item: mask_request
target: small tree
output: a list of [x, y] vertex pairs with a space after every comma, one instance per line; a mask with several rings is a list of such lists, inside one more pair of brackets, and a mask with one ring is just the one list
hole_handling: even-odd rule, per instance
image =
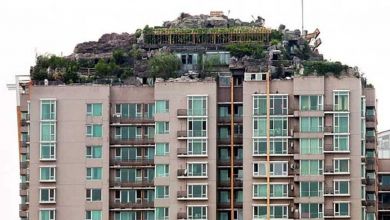
[[152, 57], [148, 62], [149, 71], [150, 71], [153, 77], [158, 77], [162, 78], [167, 79], [171, 77], [175, 77], [177, 76], [177, 72], [180, 68], [181, 62], [178, 57], [173, 54], [169, 53], [161, 53]]

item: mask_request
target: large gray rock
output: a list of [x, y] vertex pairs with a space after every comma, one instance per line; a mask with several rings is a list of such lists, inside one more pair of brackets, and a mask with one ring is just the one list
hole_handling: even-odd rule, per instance
[[74, 54], [97, 54], [110, 53], [115, 50], [118, 49], [125, 49], [125, 50], [129, 49], [133, 46], [132, 45], [136, 43], [136, 38], [134, 34], [124, 33], [119, 34], [115, 33], [110, 33], [112, 34], [106, 34], [102, 35], [98, 41], [93, 41], [77, 44], [74, 50]]

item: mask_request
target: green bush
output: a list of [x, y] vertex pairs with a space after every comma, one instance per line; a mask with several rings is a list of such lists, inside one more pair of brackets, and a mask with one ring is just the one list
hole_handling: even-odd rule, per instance
[[162, 53], [154, 56], [150, 59], [148, 61], [148, 66], [149, 70], [153, 77], [158, 77], [162, 78], [167, 79], [171, 77], [175, 77], [177, 76], [177, 72], [180, 68], [181, 62], [178, 57], [173, 54], [169, 53]]
[[[36, 62], [35, 66], [30, 69], [30, 73], [32, 80], [42, 80], [46, 79], [51, 80], [62, 80], [65, 82], [69, 82], [70, 79], [74, 82], [78, 81], [79, 78], [77, 73], [79, 69], [79, 65], [76, 61], [53, 55], [41, 55], [36, 58]], [[60, 74], [57, 76], [50, 75], [48, 72], [49, 67], [52, 71], [56, 70]]]
[[309, 75], [314, 73], [315, 72], [319, 75], [333, 74], [336, 76], [340, 76], [341, 73], [348, 70], [348, 66], [343, 64], [339, 62], [319, 61], [305, 61], [303, 62], [304, 70], [303, 74], [305, 75]]
[[259, 59], [264, 57], [264, 48], [263, 44], [259, 43], [237, 43], [235, 44], [230, 44], [226, 46], [225, 47], [226, 50], [230, 52], [231, 55], [236, 57], [241, 58], [244, 56], [250, 56], [254, 58]]

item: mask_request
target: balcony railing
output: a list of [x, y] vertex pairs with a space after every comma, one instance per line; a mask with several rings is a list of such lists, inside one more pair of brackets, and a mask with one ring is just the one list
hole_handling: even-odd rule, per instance
[[154, 160], [152, 159], [145, 158], [142, 158], [138, 159], [113, 159], [110, 161], [110, 165], [113, 166], [150, 166], [154, 165]]
[[120, 124], [150, 124], [154, 123], [154, 118], [152, 117], [130, 117], [112, 116], [111, 119], [111, 123]]
[[366, 121], [369, 122], [375, 122], [375, 116], [373, 115], [366, 115]]
[[28, 212], [26, 211], [19, 211], [19, 217], [23, 218], [27, 218], [28, 216]]
[[376, 139], [376, 137], [374, 136], [366, 136], [365, 140], [366, 140], [367, 143], [375, 143]]
[[[231, 122], [231, 117], [229, 116], [221, 116], [217, 118], [218, 122], [218, 123], [225, 124], [227, 124]], [[233, 116], [234, 123], [242, 123], [243, 121], [243, 117], [241, 116]]]
[[[218, 202], [217, 204], [218, 208], [225, 209], [230, 208], [230, 201], [225, 201], [227, 202], [223, 201], [225, 202]], [[234, 203], [234, 207], [237, 208], [241, 208], [243, 207], [243, 203], [240, 201], [235, 201]]]
[[29, 205], [27, 204], [20, 204], [19, 206], [19, 210], [22, 211], [27, 211], [29, 207]]
[[187, 213], [185, 212], [178, 212], [177, 215], [177, 219], [187, 219]]
[[327, 133], [333, 133], [333, 126], [324, 126], [324, 132]]
[[378, 205], [379, 210], [390, 210], [390, 204], [389, 203], [385, 203], [379, 202]]
[[186, 109], [178, 109], [177, 112], [177, 117], [181, 118], [197, 116], [207, 116], [207, 109], [205, 108], [200, 112], [196, 112]]
[[21, 169], [25, 169], [28, 168], [29, 162], [25, 161], [24, 162], [20, 162], [20, 167]]
[[122, 209], [127, 208], [140, 209], [149, 208], [153, 208], [154, 206], [154, 201], [152, 201], [145, 199], [141, 199], [134, 202], [125, 203], [119, 202], [114, 202], [111, 204], [111, 208], [118, 208]]
[[[218, 159], [217, 161], [217, 165], [220, 166], [230, 166], [231, 160], [230, 162], [230, 158], [226, 158], [228, 159]], [[236, 166], [241, 166], [243, 165], [243, 161], [242, 158], [234, 158], [234, 162], [233, 165]]]
[[182, 178], [207, 178], [207, 176], [206, 175], [202, 175], [202, 173], [196, 174], [198, 173], [193, 173], [189, 174], [187, 169], [178, 169], [177, 172], [177, 177]]
[[190, 152], [187, 151], [187, 148], [177, 148], [177, 154], [180, 158], [180, 156], [185, 156], [192, 157], [190, 156], [198, 157], [207, 156], [207, 152], [198, 153]]
[[205, 131], [191, 131], [183, 130], [181, 131], [177, 131], [177, 138], [198, 137], [205, 137], [207, 136], [207, 132]]
[[111, 180], [110, 182], [110, 186], [115, 187], [153, 187], [154, 185], [154, 180], [144, 179], [142, 180], [131, 181], [121, 180]]
[[[230, 136], [226, 137], [218, 137], [217, 142], [217, 144], [221, 145], [225, 145], [230, 144], [231, 138], [230, 140]], [[241, 134], [234, 134], [233, 139], [233, 143], [236, 144], [242, 144], [243, 142], [243, 135]]]
[[[221, 187], [230, 187], [230, 178], [226, 180], [219, 180], [218, 182], [218, 186]], [[234, 187], [241, 187], [243, 186], [243, 182], [242, 178], [235, 178], [233, 179], [234, 183]]]
[[324, 105], [324, 111], [331, 111], [340, 112], [345, 111], [343, 112], [348, 111], [350, 110], [346, 109], [337, 109], [335, 105]]
[[111, 141], [110, 139], [111, 144], [122, 145], [150, 145], [154, 144], [154, 138], [150, 138], [146, 137], [142, 138], [127, 138], [129, 139], [119, 138], [111, 137]]
[[390, 185], [387, 185], [379, 184], [379, 190], [382, 191], [390, 191]]
[[21, 190], [25, 190], [28, 189], [29, 185], [30, 184], [26, 182], [24, 183], [20, 183], [20, 188]]

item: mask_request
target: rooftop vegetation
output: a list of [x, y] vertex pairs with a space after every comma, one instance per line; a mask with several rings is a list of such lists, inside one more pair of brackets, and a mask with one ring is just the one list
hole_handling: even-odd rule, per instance
[[350, 68], [346, 65], [344, 65], [340, 62], [320, 61], [304, 61], [303, 64], [304, 70], [303, 75], [309, 75], [315, 73], [318, 75], [322, 76], [326, 76], [327, 75], [332, 74], [336, 76], [339, 76], [343, 73], [341, 72], [345, 72]]

